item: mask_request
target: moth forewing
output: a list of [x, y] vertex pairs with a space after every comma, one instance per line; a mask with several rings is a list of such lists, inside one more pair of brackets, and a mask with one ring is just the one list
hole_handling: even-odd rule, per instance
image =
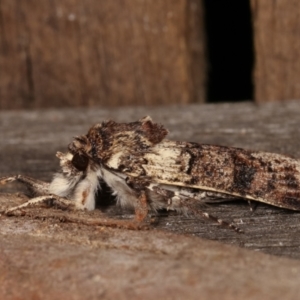
[[294, 210], [300, 210], [300, 161], [283, 155], [263, 152], [250, 151], [238, 148], [210, 145], [202, 145], [194, 143], [177, 142], [165, 140], [153, 147], [151, 152], [142, 154], [146, 163], [131, 166], [128, 175], [133, 176], [140, 176], [142, 168], [144, 172], [144, 176], [151, 178], [153, 182], [171, 186], [178, 186], [214, 192], [266, 203], [276, 206]]
[[163, 180], [172, 182], [176, 181], [179, 182], [184, 183], [188, 180], [190, 176], [188, 172], [189, 165], [188, 164], [189, 157], [188, 153], [184, 152], [180, 148], [176, 146], [176, 143], [169, 141], [163, 141], [162, 143], [155, 146], [152, 153], [146, 153], [144, 156], [146, 160], [147, 164], [144, 164], [143, 167], [147, 175], [149, 174], [152, 177]]

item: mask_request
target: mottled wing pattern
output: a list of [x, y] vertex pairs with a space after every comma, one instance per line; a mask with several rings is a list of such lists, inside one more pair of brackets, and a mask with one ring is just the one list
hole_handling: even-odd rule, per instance
[[[267, 203], [275, 206], [282, 207], [294, 210], [300, 210], [300, 161], [291, 158], [283, 155], [277, 154], [250, 151], [238, 148], [210, 145], [202, 145], [194, 143], [178, 142], [165, 140], [156, 145], [148, 152], [141, 154], [143, 160], [132, 157], [127, 159], [123, 157], [122, 162], [123, 172], [133, 177], [144, 176], [151, 178], [152, 182], [168, 185], [184, 186], [209, 191], [213, 191]], [[109, 167], [120, 169], [120, 165], [115, 160], [115, 164]], [[142, 163], [137, 163], [137, 161], [142, 161]]]

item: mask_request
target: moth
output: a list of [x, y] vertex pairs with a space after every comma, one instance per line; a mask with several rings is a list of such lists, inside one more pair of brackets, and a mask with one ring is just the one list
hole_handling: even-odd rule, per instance
[[[95, 196], [101, 188], [101, 182], [105, 182], [109, 186], [119, 205], [132, 208], [135, 212], [134, 220], [126, 222], [134, 227], [146, 220], [149, 211], [157, 211], [161, 209], [174, 210], [181, 213], [192, 214], [209, 218], [223, 225], [230, 227], [239, 232], [239, 228], [232, 223], [227, 223], [206, 213], [201, 207], [201, 203], [225, 201], [235, 199], [253, 200], [292, 210], [300, 210], [300, 162], [292, 158], [278, 154], [251, 151], [237, 148], [177, 141], [172, 141], [165, 138], [169, 132], [162, 125], [155, 123], [149, 116], [132, 123], [119, 123], [112, 121], [108, 121], [92, 126], [86, 135], [76, 136], [69, 145], [66, 153], [57, 152], [57, 156], [60, 161], [60, 171], [55, 174], [51, 184], [21, 175], [1, 178], [0, 182], [4, 184], [15, 180], [23, 183], [35, 193], [36, 197], [21, 205], [7, 209], [4, 214], [9, 215], [24, 208], [44, 202], [51, 201], [59, 205], [81, 210], [95, 210]], [[108, 225], [116, 224], [117, 220], [111, 220]]]

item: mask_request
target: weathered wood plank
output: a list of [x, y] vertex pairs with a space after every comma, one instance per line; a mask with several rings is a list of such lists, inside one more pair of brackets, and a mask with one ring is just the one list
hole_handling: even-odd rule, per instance
[[0, 108], [18, 108], [76, 106], [91, 106], [98, 104], [109, 106], [124, 104], [150, 104], [204, 102], [205, 90], [205, 63], [203, 29], [203, 13], [201, 0], [160, 1], [155, 3], [149, 0], [120, 1], [68, 0], [61, 3], [50, 1], [17, 1], [5, 0], [0, 2]]
[[298, 80], [300, 73], [300, 67], [299, 56], [300, 44], [299, 40], [300, 32], [300, 21], [298, 12], [300, 8], [300, 4], [297, 0], [289, 1], [267, 1], [251, 0], [254, 31], [255, 57], [254, 81], [255, 93], [254, 97], [256, 102], [276, 101], [277, 100], [283, 101], [300, 98], [300, 87]]

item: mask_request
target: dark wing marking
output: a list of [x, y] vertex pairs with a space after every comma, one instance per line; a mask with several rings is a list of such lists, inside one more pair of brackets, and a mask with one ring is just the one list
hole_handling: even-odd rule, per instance
[[283, 155], [269, 153], [249, 151], [244, 149], [210, 145], [202, 145], [193, 143], [177, 142], [165, 140], [153, 147], [151, 153], [141, 153], [143, 163], [132, 163], [123, 159], [122, 163], [128, 166], [127, 173], [133, 176], [139, 176], [143, 175], [149, 177], [153, 182], [170, 185], [190, 187], [198, 189], [218, 192], [267, 203], [276, 206], [294, 210], [300, 210], [300, 161]]

